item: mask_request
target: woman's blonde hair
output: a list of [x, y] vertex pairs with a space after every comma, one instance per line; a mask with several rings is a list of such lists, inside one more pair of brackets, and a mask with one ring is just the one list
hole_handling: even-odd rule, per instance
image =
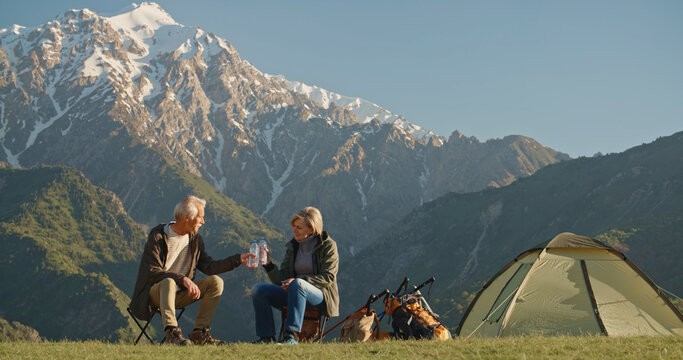
[[320, 212], [317, 208], [309, 206], [310, 207], [306, 207], [293, 215], [290, 221], [290, 225], [294, 225], [294, 222], [298, 219], [303, 220], [308, 227], [312, 228], [315, 235], [321, 235], [323, 230], [323, 223], [322, 216]]

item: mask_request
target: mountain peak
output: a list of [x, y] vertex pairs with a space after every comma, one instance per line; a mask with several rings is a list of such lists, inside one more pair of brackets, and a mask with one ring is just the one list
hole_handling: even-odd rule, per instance
[[134, 3], [123, 9], [121, 13], [109, 17], [110, 21], [116, 29], [125, 29], [136, 30], [140, 28], [145, 27], [151, 30], [156, 30], [161, 27], [167, 25], [180, 25], [164, 10], [157, 3], [151, 2], [143, 2], [138, 5]]
[[21, 31], [27, 27], [25, 27], [17, 24], [13, 24], [11, 28], [4, 28], [0, 29], [0, 36], [7, 36], [7, 34], [9, 34], [20, 35]]
[[460, 131], [456, 129], [456, 130], [453, 131], [449, 137], [448, 142], [463, 141], [471, 143], [476, 142], [474, 143], [479, 143], [479, 141], [475, 136], [469, 137], [465, 135]]

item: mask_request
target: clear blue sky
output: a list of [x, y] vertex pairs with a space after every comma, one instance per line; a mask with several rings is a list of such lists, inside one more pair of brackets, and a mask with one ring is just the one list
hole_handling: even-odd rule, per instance
[[[197, 26], [228, 39], [242, 56], [264, 72], [277, 74], [346, 95], [364, 98], [405, 116], [411, 122], [446, 136], [456, 129], [482, 140], [516, 134], [531, 136], [546, 145], [574, 156], [616, 152], [683, 130], [683, 1], [520, 0], [502, 1], [306, 0], [233, 1], [211, 0], [162, 0], [157, 2], [179, 22], [187, 26]], [[34, 27], [71, 8], [88, 8], [102, 15], [110, 15], [132, 1], [28, 0], [12, 1], [0, 0], [0, 29], [15, 24]]]

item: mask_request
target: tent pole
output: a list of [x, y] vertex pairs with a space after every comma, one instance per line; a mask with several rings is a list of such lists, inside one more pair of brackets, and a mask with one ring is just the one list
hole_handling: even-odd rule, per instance
[[547, 252], [547, 248], [545, 248], [539, 252], [536, 258], [532, 263], [531, 267], [518, 287], [512, 294], [516, 294], [510, 302], [508, 308], [502, 321], [497, 336], [500, 337], [505, 326], [506, 326], [512, 310], [519, 296], [521, 288], [522, 288], [527, 284], [529, 277], [538, 266], [538, 264], [541, 258], [544, 257]]
[[595, 317], [602, 332], [604, 336], [608, 336], [608, 334], [600, 315], [597, 304], [589, 277], [585, 260], [581, 259], [583, 260], [580, 261], [584, 279], [594, 312]]

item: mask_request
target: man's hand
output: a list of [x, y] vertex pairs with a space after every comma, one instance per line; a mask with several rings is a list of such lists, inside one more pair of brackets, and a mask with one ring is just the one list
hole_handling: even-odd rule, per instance
[[283, 280], [281, 283], [281, 288], [286, 291], [288, 290], [288, 287], [290, 283], [295, 279], [293, 278], [288, 278], [290, 279]]
[[249, 269], [254, 269], [255, 267], [259, 265], [257, 263], [256, 266], [250, 266], [249, 261], [250, 258], [254, 258], [256, 256], [250, 253], [242, 253], [240, 256], [240, 258], [241, 264], [245, 266]]
[[184, 277], [183, 280], [183, 285], [187, 291], [188, 292], [188, 296], [193, 299], [196, 300], [200, 298], [201, 294], [200, 290], [196, 284], [190, 279], [188, 277]]

